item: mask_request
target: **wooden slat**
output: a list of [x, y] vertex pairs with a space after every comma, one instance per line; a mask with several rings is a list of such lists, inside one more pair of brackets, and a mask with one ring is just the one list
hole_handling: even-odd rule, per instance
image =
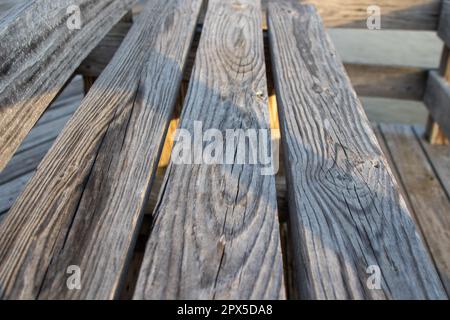
[[[309, 298], [371, 299], [400, 298], [447, 298], [441, 282], [417, 232], [413, 221], [374, 134], [331, 42], [329, 36], [325, 32], [320, 18], [312, 7], [286, 3], [269, 5], [269, 27], [274, 75], [279, 103], [288, 187], [291, 228], [294, 245], [297, 277], [300, 297]], [[369, 289], [367, 268], [372, 265], [379, 266], [381, 273], [381, 289]]]
[[[189, 299], [242, 299], [285, 298], [274, 176], [261, 175], [262, 165], [240, 164], [185, 164], [174, 164], [171, 159], [154, 216], [155, 220], [145, 254], [134, 297], [136, 299], [178, 298]], [[202, 34], [181, 120], [180, 127], [193, 134], [194, 121], [202, 121], [203, 130], [214, 128], [225, 134], [225, 129], [269, 129], [269, 121], [261, 16], [260, 1], [246, 0], [210, 0]]]
[[450, 136], [450, 84], [441, 76], [435, 71], [430, 71], [426, 91], [424, 98], [424, 102], [434, 120], [438, 123], [440, 127], [449, 138]]
[[[87, 298], [106, 299], [118, 297], [130, 254], [133, 248], [149, 186], [158, 162], [158, 157], [182, 77], [182, 72], [201, 4], [200, 0], [177, 0], [163, 1], [151, 0], [130, 31], [112, 61], [97, 80], [80, 106], [40, 165], [37, 171], [0, 226], [0, 298]], [[78, 265], [82, 273], [81, 290], [69, 290], [66, 285], [67, 276], [66, 271], [69, 265]]]
[[369, 6], [376, 5], [380, 7], [381, 11], [381, 29], [388, 29], [419, 30], [436, 30], [438, 25], [441, 1], [442, 0], [378, 0], [374, 2], [373, 0], [330, 0], [325, 1], [319, 0], [304, 0], [306, 2], [317, 6], [320, 15], [324, 17], [325, 23], [327, 27], [351, 28], [367, 28], [367, 20], [368, 16], [367, 9]]
[[400, 174], [410, 202], [427, 244], [448, 294], [450, 293], [450, 202], [446, 193], [443, 189], [418, 141], [416, 136], [410, 126], [402, 125], [387, 125], [382, 124], [380, 127], [392, 157]]
[[358, 96], [381, 97], [397, 99], [418, 100], [422, 101], [425, 90], [428, 73], [428, 70], [419, 68], [407, 67], [384, 66], [351, 64], [346, 64], [345, 68], [351, 80], [351, 82]]
[[[381, 11], [381, 29], [427, 30], [437, 30], [440, 11], [441, 0], [379, 0], [375, 1], [371, 0], [306, 0], [302, 1], [296, 0], [292, 0], [312, 4], [316, 6], [327, 27], [350, 28], [367, 28], [367, 20], [368, 16], [367, 9], [369, 6], [376, 5], [380, 7]], [[263, 0], [263, 3], [279, 2], [284, 0]]]
[[[0, 86], [0, 170], [2, 170], [21, 142], [81, 62], [128, 10], [134, 0], [107, 0], [103, 1], [81, 0], [34, 0], [15, 7], [9, 12], [8, 16], [0, 21]], [[81, 29], [69, 29], [66, 23], [70, 16], [66, 10], [71, 5], [78, 5], [81, 11], [82, 20]]]

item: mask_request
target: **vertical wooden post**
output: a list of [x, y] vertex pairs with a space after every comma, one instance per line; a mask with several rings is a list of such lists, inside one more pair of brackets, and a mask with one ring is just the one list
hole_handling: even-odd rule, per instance
[[[450, 84], [450, 58], [449, 54], [450, 36], [449, 28], [450, 24], [450, 1], [444, 0], [442, 5], [442, 9], [438, 31], [438, 34], [444, 42], [444, 47], [443, 52], [441, 57], [441, 61], [439, 70], [439, 74]], [[432, 144], [449, 144], [449, 140], [446, 134], [432, 116], [430, 114], [427, 124], [425, 134], [425, 138]]]

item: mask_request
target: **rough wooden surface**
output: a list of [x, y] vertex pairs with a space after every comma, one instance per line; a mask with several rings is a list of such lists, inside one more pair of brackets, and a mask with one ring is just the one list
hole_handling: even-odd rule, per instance
[[432, 167], [413, 130], [410, 126], [402, 125], [387, 125], [381, 124], [380, 127], [392, 158], [400, 175], [408, 197], [430, 252], [439, 272], [440, 277], [446, 289], [448, 294], [450, 294], [450, 202], [448, 197], [438, 178], [435, 174]]
[[438, 123], [440, 127], [449, 138], [450, 136], [450, 84], [438, 73], [434, 71], [430, 71], [426, 90], [424, 98], [424, 102], [434, 120]]
[[[297, 280], [301, 298], [328, 299], [447, 298], [441, 282], [418, 234], [414, 223], [390, 171], [361, 105], [354, 92], [319, 17], [310, 6], [302, 6], [287, 3], [269, 5], [269, 27], [276, 88], [279, 101], [288, 188], [292, 238], [295, 247]], [[381, 273], [381, 289], [368, 289], [366, 269], [372, 265], [379, 266]]]
[[[115, 24], [120, 20], [134, 0], [107, 0], [103, 1], [83, 0], [36, 0], [14, 7], [0, 23], [0, 92], [0, 170], [2, 170], [21, 142], [81, 62]], [[70, 5], [79, 5], [82, 16], [81, 29], [70, 30], [66, 24], [71, 15], [65, 12]]]
[[[173, 0], [164, 2], [152, 0], [133, 26], [113, 60], [93, 86], [79, 108], [44, 159], [33, 177], [0, 226], [0, 298], [90, 298], [105, 299], [117, 297], [135, 239], [152, 174], [156, 168], [158, 157], [170, 115], [177, 95], [183, 67], [192, 37], [201, 0]], [[67, 276], [66, 271], [69, 265], [79, 265], [82, 274], [80, 290], [69, 290], [66, 285]]]
[[[134, 298], [139, 299], [175, 298], [198, 299], [242, 299], [285, 298], [274, 176], [261, 176], [262, 165], [239, 164], [221, 165], [194, 164], [178, 165], [170, 162], [159, 200], [154, 213], [155, 220], [147, 247]], [[180, 126], [193, 134], [194, 121], [202, 121], [204, 130], [215, 128], [224, 133], [226, 129], [268, 129], [267, 87], [264, 61], [263, 38], [261, 27], [261, 11], [259, 1], [241, 0], [210, 0], [189, 89], [187, 95]]]

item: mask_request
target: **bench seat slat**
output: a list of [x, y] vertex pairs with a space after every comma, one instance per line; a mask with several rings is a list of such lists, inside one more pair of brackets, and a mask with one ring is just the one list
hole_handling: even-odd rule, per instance
[[[134, 0], [106, 0], [102, 1], [82, 0], [34, 0], [22, 3], [11, 9], [6, 16], [0, 20], [0, 60], [0, 171], [4, 168], [22, 141], [48, 106], [72, 75], [78, 66], [117, 22], [126, 14]], [[80, 29], [70, 29], [67, 24], [72, 15], [66, 11], [72, 5], [79, 6], [82, 19]]]
[[[113, 59], [95, 83], [38, 168], [35, 174], [0, 226], [0, 298], [108, 299], [117, 297], [139, 228], [148, 191], [157, 165], [165, 134], [177, 96], [184, 66], [201, 6], [201, 0], [172, 0], [166, 1], [150, 0], [130, 31]], [[79, 266], [81, 273], [81, 290], [71, 290], [66, 286], [67, 268], [71, 265]]]
[[420, 143], [427, 144], [427, 148], [434, 150], [442, 146], [433, 146], [424, 141], [419, 141], [418, 137], [423, 136], [423, 130], [416, 135], [412, 127], [406, 125], [394, 124], [381, 124], [380, 129], [388, 147], [389, 151], [398, 171], [412, 207], [413, 212], [429, 249], [447, 293], [450, 294], [450, 235], [448, 231], [450, 228], [450, 202], [448, 197], [433, 169], [432, 165]]
[[[134, 297], [136, 299], [244, 299], [285, 298], [282, 262], [274, 176], [260, 174], [264, 166], [257, 164], [206, 164], [202, 160], [184, 164], [174, 163], [173, 156], [181, 142], [176, 141], [157, 206], [154, 213], [155, 219], [147, 246]], [[180, 128], [194, 135], [195, 121], [201, 122], [204, 132], [209, 129], [215, 129], [223, 133], [223, 145], [225, 141], [225, 129], [269, 129], [269, 121], [260, 1], [246, 0], [210, 0], [181, 120]], [[231, 154], [237, 152], [236, 145]]]
[[[300, 297], [312, 299], [330, 299], [445, 298], [446, 294], [434, 267], [418, 235], [413, 221], [365, 114], [331, 42], [323, 27], [322, 22], [312, 6], [295, 4], [286, 2], [269, 4], [269, 32], [276, 91], [279, 104], [288, 188], [292, 241], [294, 245], [297, 281]], [[377, 289], [375, 278], [368, 277], [379, 270], [381, 288]]]

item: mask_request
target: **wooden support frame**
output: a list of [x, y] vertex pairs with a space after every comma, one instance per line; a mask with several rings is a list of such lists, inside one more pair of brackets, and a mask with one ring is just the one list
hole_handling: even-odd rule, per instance
[[429, 75], [424, 97], [424, 102], [430, 112], [426, 127], [425, 138], [432, 144], [449, 144], [450, 130], [450, 60], [449, 49], [446, 44], [442, 54], [440, 67], [438, 72], [431, 71]]
[[425, 138], [432, 144], [448, 144], [450, 135], [450, 97], [449, 95], [450, 91], [448, 85], [444, 85], [450, 83], [450, 57], [449, 53], [450, 41], [450, 0], [442, 0], [439, 24], [437, 33], [444, 43], [444, 48], [441, 58], [441, 62], [438, 75], [435, 73], [430, 76], [424, 98], [424, 101], [430, 111], [425, 133]]

